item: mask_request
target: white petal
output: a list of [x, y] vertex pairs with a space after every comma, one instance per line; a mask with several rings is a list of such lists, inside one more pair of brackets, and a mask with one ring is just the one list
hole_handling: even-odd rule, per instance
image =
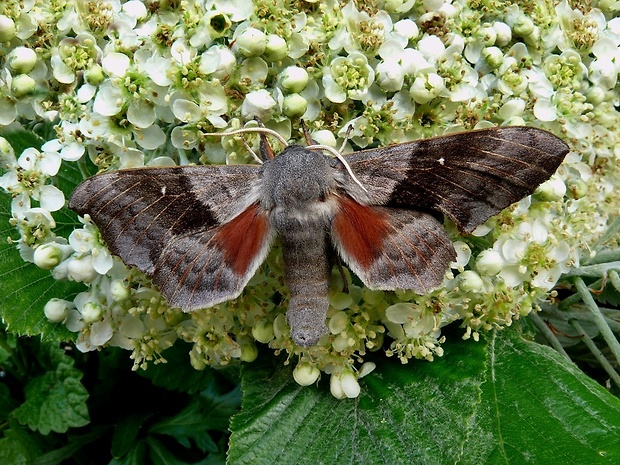
[[60, 153], [60, 157], [64, 160], [71, 161], [76, 161], [80, 159], [84, 153], [85, 149], [83, 145], [77, 142], [73, 142], [63, 147]]
[[149, 150], [153, 150], [162, 146], [163, 146], [166, 141], [166, 136], [163, 130], [158, 126], [158, 125], [154, 124], [149, 127], [145, 129], [135, 131], [135, 139], [138, 144], [143, 148]]
[[121, 89], [115, 86], [113, 82], [108, 80], [101, 85], [95, 98], [93, 110], [103, 116], [113, 116], [119, 113], [122, 108], [123, 102], [123, 98]]
[[122, 53], [118, 52], [111, 52], [104, 57], [102, 61], [102, 66], [105, 72], [110, 75], [121, 77], [125, 75], [130, 65], [130, 58], [126, 55]]
[[63, 192], [54, 186], [50, 185], [45, 185], [40, 188], [40, 198], [41, 208], [50, 211], [50, 212], [60, 210], [64, 206], [65, 202], [65, 198]]
[[196, 122], [200, 120], [202, 116], [201, 108], [195, 103], [188, 100], [182, 99], [178, 99], [173, 102], [172, 111], [176, 118], [184, 122]]
[[127, 118], [130, 123], [137, 127], [142, 129], [150, 127], [154, 122], [156, 118], [155, 112], [152, 104], [144, 100], [136, 99], [130, 103], [127, 112]]
[[533, 109], [534, 115], [536, 118], [542, 121], [555, 121], [557, 118], [557, 112], [555, 106], [551, 104], [551, 101], [547, 99], [537, 99]]

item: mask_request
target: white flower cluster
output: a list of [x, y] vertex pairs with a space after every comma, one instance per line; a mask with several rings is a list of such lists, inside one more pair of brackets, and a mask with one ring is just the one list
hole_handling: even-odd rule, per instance
[[[441, 327], [460, 318], [469, 337], [480, 329], [506, 326], [549, 296], [561, 275], [577, 265], [618, 209], [619, 122], [620, 22], [617, 3], [605, 2], [574, 8], [565, 0], [553, 8], [535, 3], [478, 2], [455, 0], [353, 2], [184, 0], [167, 4], [148, 0], [60, 1], [5, 1], [0, 6], [0, 121], [0, 128], [8, 131], [45, 122], [55, 123], [56, 137], [17, 155], [5, 139], [0, 139], [0, 185], [12, 198], [12, 222], [19, 234], [18, 247], [23, 259], [51, 272], [55, 278], [83, 282], [90, 286], [72, 301], [53, 299], [44, 307], [47, 318], [79, 333], [78, 349], [86, 351], [112, 344], [132, 350], [137, 367], [160, 356], [178, 337], [194, 344], [190, 359], [195, 367], [255, 358], [257, 341], [301, 357], [294, 378], [301, 384], [312, 384], [321, 371], [332, 373], [332, 391], [336, 397], [356, 397], [360, 390], [356, 380], [366, 369], [356, 371], [354, 362], [362, 360], [366, 351], [380, 349], [387, 335], [392, 341], [387, 353], [406, 360], [441, 355]], [[215, 139], [207, 133], [238, 127], [255, 117], [288, 139], [303, 117], [316, 141], [338, 147], [350, 126], [349, 140], [358, 147], [397, 142], [462, 130], [500, 125], [535, 125], [550, 129], [575, 148], [559, 171], [532, 196], [478, 228], [474, 235], [455, 243], [459, 256], [441, 289], [423, 297], [409, 292], [374, 292], [351, 285], [345, 294], [334, 275], [327, 335], [318, 346], [303, 351], [291, 343], [282, 311], [269, 299], [281, 286], [281, 265], [276, 250], [239, 300], [187, 315], [169, 308], [146, 278], [111, 256], [89, 218], [67, 238], [56, 236], [54, 214], [66, 205], [64, 196], [55, 183], [58, 172], [72, 162], [87, 171], [88, 159], [101, 170], [194, 163], [247, 162], [241, 143], [233, 138]]]

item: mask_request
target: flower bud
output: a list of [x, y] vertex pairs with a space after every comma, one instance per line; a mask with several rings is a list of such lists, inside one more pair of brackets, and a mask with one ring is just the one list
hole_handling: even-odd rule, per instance
[[488, 26], [483, 27], [479, 30], [479, 34], [482, 39], [484, 46], [492, 46], [495, 44], [497, 37], [497, 32], [492, 26], [486, 25]]
[[127, 285], [124, 281], [119, 279], [114, 279], [110, 284], [110, 293], [113, 298], [117, 301], [122, 301], [127, 299], [130, 295], [130, 291]]
[[490, 67], [494, 69], [499, 68], [502, 64], [504, 60], [504, 55], [502, 51], [498, 47], [492, 46], [494, 47], [488, 47], [483, 50], [481, 56], [485, 63]]
[[552, 176], [551, 178], [539, 186], [536, 193], [536, 197], [542, 200], [546, 200], [550, 201], [559, 200], [563, 198], [566, 192], [566, 186], [563, 180], [556, 176]]
[[459, 275], [459, 286], [463, 291], [467, 292], [474, 291], [478, 291], [482, 290], [484, 284], [482, 279], [478, 273], [472, 270], [466, 270]]
[[445, 85], [442, 77], [435, 73], [429, 73], [431, 74], [422, 75], [417, 77], [410, 89], [410, 96], [417, 104], [423, 104], [428, 102], [439, 95], [445, 88]]
[[253, 325], [252, 330], [252, 335], [255, 340], [261, 343], [268, 343], [274, 339], [274, 329], [273, 324], [269, 321], [259, 321]]
[[354, 373], [351, 371], [344, 371], [340, 376], [340, 383], [342, 391], [346, 397], [351, 398], [355, 398], [359, 396], [361, 388]]
[[285, 39], [275, 34], [269, 34], [266, 38], [266, 46], [263, 55], [264, 59], [269, 62], [274, 62], [283, 60], [287, 55], [288, 51], [288, 47], [287, 43]]
[[513, 30], [517, 36], [521, 37], [525, 37], [529, 36], [534, 32], [535, 28], [534, 24], [531, 18], [525, 15], [520, 15], [516, 20], [513, 26]]
[[298, 93], [305, 89], [309, 79], [308, 72], [304, 69], [296, 66], [289, 66], [280, 74], [280, 81], [283, 91], [290, 93]]
[[12, 19], [4, 15], [0, 15], [0, 43], [4, 42], [8, 42], [16, 36], [16, 25]]
[[72, 258], [69, 263], [67, 271], [69, 275], [74, 281], [79, 282], [90, 282], [95, 279], [99, 274], [94, 270], [92, 262], [92, 255], [88, 255], [81, 258]]
[[378, 64], [376, 69], [377, 73], [376, 80], [377, 84], [384, 90], [388, 92], [396, 92], [402, 89], [404, 81], [404, 73], [402, 68], [396, 60], [387, 60]]
[[320, 370], [315, 366], [305, 362], [301, 362], [294, 368], [293, 372], [293, 376], [295, 380], [299, 385], [304, 386], [308, 386], [316, 382], [320, 375]]
[[45, 304], [44, 309], [44, 313], [46, 317], [50, 322], [54, 323], [58, 323], [64, 321], [68, 315], [69, 309], [72, 305], [71, 303], [65, 300], [60, 299], [56, 298], [52, 298]]
[[488, 249], [481, 252], [478, 256], [476, 260], [475, 267], [480, 274], [484, 276], [492, 276], [498, 274], [501, 270], [504, 264], [501, 255], [496, 250]]
[[265, 51], [267, 40], [265, 33], [255, 28], [249, 27], [242, 32], [237, 38], [236, 45], [240, 53], [245, 57], [260, 56]]
[[44, 270], [49, 270], [55, 267], [63, 260], [64, 256], [63, 252], [59, 245], [53, 242], [40, 245], [40, 246], [35, 249], [33, 258], [35, 265]]
[[288, 118], [300, 117], [306, 112], [308, 104], [306, 99], [299, 94], [295, 93], [287, 96], [284, 98], [282, 111]]
[[7, 57], [7, 61], [10, 68], [13, 71], [20, 74], [27, 74], [33, 69], [37, 61], [37, 56], [35, 51], [27, 47], [19, 46], [12, 50]]
[[246, 342], [240, 345], [241, 351], [240, 360], [246, 362], [251, 362], [256, 359], [258, 355], [258, 351], [257, 347], [253, 344]]
[[26, 74], [21, 74], [14, 77], [11, 83], [11, 91], [15, 97], [22, 97], [27, 95], [31, 93], [35, 90], [36, 84], [35, 80]]
[[86, 81], [93, 86], [97, 86], [101, 84], [105, 79], [105, 75], [102, 68], [99, 64], [94, 64], [91, 68], [86, 71], [85, 76]]
[[507, 45], [512, 39], [512, 31], [508, 25], [505, 22], [495, 21], [492, 26], [496, 33], [495, 45], [499, 46], [499, 47]]
[[81, 312], [83, 321], [86, 323], [92, 323], [99, 320], [101, 316], [102, 312], [101, 306], [92, 302], [86, 302], [82, 308]]

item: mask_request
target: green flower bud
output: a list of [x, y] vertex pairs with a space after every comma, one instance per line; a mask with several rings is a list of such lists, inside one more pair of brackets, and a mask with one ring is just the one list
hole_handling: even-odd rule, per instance
[[298, 94], [293, 94], [285, 97], [283, 103], [283, 113], [287, 116], [291, 118], [297, 117], [301, 117], [305, 112], [307, 108], [308, 104], [305, 98]]
[[534, 24], [531, 18], [524, 15], [520, 15], [513, 26], [513, 30], [515, 34], [521, 37], [525, 37], [529, 36], [534, 32], [535, 28]]
[[46, 317], [50, 322], [54, 323], [58, 323], [64, 321], [68, 315], [69, 309], [72, 305], [70, 302], [60, 299], [56, 298], [52, 298], [45, 304], [44, 309], [44, 313]]
[[14, 96], [19, 98], [27, 95], [32, 93], [36, 89], [36, 84], [35, 80], [26, 74], [21, 74], [14, 77], [11, 83], [11, 90]]
[[265, 50], [267, 41], [265, 33], [257, 29], [250, 27], [243, 31], [237, 38], [236, 44], [240, 53], [245, 57], [249, 57], [262, 55]]
[[4, 15], [0, 15], [0, 42], [8, 42], [16, 36], [16, 25], [12, 19]]
[[83, 321], [86, 323], [92, 323], [99, 320], [101, 316], [102, 312], [101, 306], [92, 302], [88, 302], [84, 304], [81, 312]]
[[85, 76], [86, 81], [90, 84], [94, 86], [98, 86], [105, 80], [105, 76], [102, 67], [98, 64], [94, 64], [91, 68], [86, 71]]
[[266, 45], [265, 50], [263, 56], [267, 62], [272, 62], [281, 61], [287, 56], [288, 52], [288, 47], [287, 43], [285, 39], [275, 34], [269, 34], [266, 38]]
[[568, 191], [574, 199], [578, 199], [583, 198], [587, 194], [588, 190], [588, 186], [583, 180], [579, 179], [575, 179], [568, 182]]
[[26, 47], [20, 46], [13, 49], [7, 58], [7, 62], [12, 71], [21, 74], [27, 74], [33, 69], [37, 61], [37, 56], [35, 51]]
[[274, 329], [273, 324], [269, 321], [258, 321], [252, 328], [252, 335], [256, 341], [266, 344], [267, 343], [274, 339]]
[[241, 351], [240, 360], [246, 362], [251, 362], [256, 359], [258, 355], [258, 351], [257, 347], [253, 344], [247, 342], [240, 345]]
[[284, 91], [290, 93], [298, 93], [305, 89], [309, 79], [308, 72], [304, 69], [296, 66], [289, 66], [280, 74], [280, 82]]
[[302, 362], [295, 367], [293, 371], [293, 376], [295, 380], [299, 385], [304, 386], [308, 386], [315, 383], [318, 379], [320, 375], [320, 370], [316, 366], [309, 364], [311, 363]]

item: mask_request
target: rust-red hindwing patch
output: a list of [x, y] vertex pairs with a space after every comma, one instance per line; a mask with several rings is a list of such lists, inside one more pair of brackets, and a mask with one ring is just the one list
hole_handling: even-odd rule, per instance
[[388, 234], [388, 218], [380, 211], [373, 207], [360, 204], [351, 198], [346, 196], [339, 198], [339, 210], [333, 221], [333, 233], [338, 236], [341, 248], [364, 268], [368, 268], [381, 253], [384, 239]]
[[266, 215], [259, 211], [258, 205], [254, 204], [249, 207], [230, 221], [220, 227], [219, 231], [216, 234], [215, 241], [222, 250], [224, 260], [234, 271], [237, 275], [243, 275], [247, 270], [259, 252], [264, 242], [268, 229], [268, 223]]

